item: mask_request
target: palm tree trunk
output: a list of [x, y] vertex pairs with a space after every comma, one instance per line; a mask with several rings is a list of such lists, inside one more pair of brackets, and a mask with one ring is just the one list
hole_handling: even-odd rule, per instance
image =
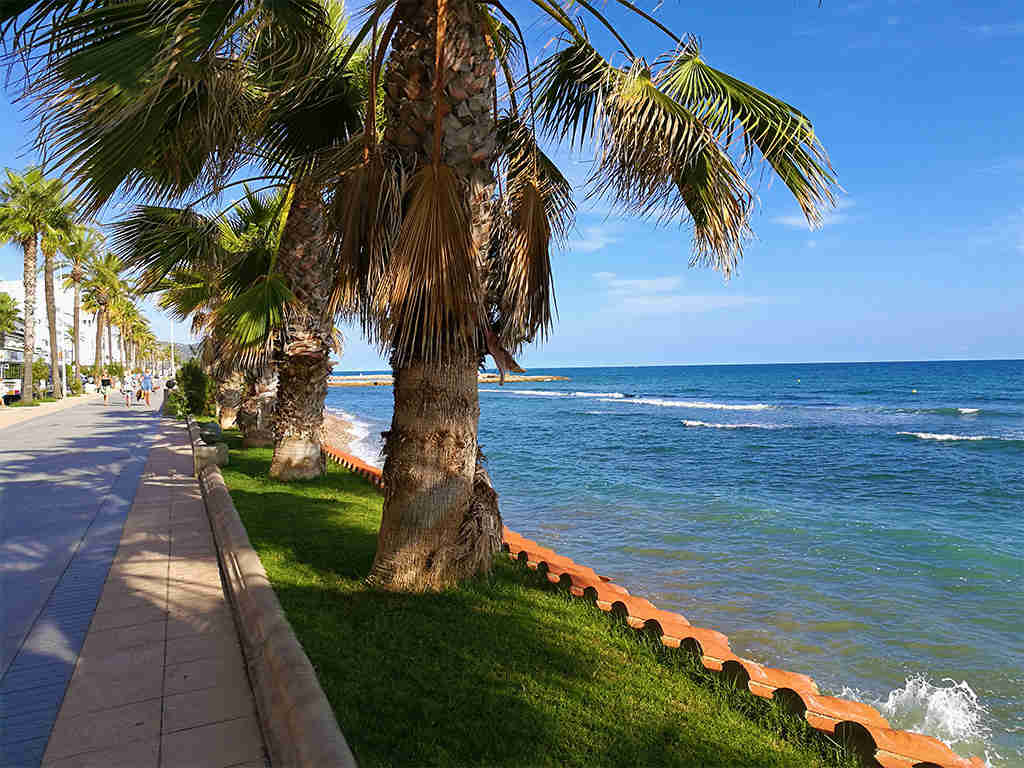
[[95, 314], [96, 322], [96, 340], [95, 353], [94, 376], [95, 383], [98, 388], [102, 374], [102, 349], [104, 312], [101, 307]]
[[[442, 362], [413, 362], [394, 368], [394, 411], [391, 430], [386, 434], [384, 476], [386, 495], [371, 582], [387, 588], [413, 591], [443, 588], [490, 566], [499, 543], [501, 526], [496, 497], [478, 461], [477, 433], [479, 412], [476, 375], [480, 356], [451, 353]], [[492, 108], [494, 96], [494, 58], [480, 28], [478, 12], [472, 0], [447, 0], [443, 73], [441, 161], [451, 167], [466, 184], [473, 213], [475, 247], [481, 256], [489, 238], [496, 138]], [[400, 149], [408, 168], [434, 160], [434, 95], [432, 87], [436, 65], [437, 4], [418, 0], [399, 0], [395, 12], [398, 22], [385, 82], [386, 141]]]
[[45, 247], [44, 241], [43, 255], [44, 259], [44, 287], [49, 335], [49, 340], [51, 364], [51, 378], [53, 383], [54, 397], [60, 399], [63, 394], [61, 383], [63, 378], [58, 353], [58, 336], [56, 320], [55, 292], [54, 283], [54, 258], [55, 254]]
[[274, 423], [275, 445], [270, 475], [281, 480], [306, 479], [320, 476], [326, 467], [321, 447], [323, 436], [323, 412], [330, 369], [329, 356], [333, 342], [333, 320], [329, 311], [331, 284], [326, 278], [329, 254], [324, 246], [324, 212], [320, 192], [314, 185], [298, 184], [295, 188], [291, 205], [281, 238], [278, 259], [279, 268], [297, 300], [297, 308], [288, 309], [284, 325], [283, 359], [278, 368], [279, 380]]
[[218, 414], [218, 421], [222, 429], [235, 428], [240, 406], [245, 393], [246, 383], [245, 376], [237, 371], [233, 371], [227, 378], [216, 382], [216, 399]]
[[24, 255], [23, 269], [24, 299], [23, 317], [24, 321], [24, 332], [23, 355], [24, 359], [21, 401], [28, 403], [33, 402], [34, 386], [32, 368], [34, 360], [35, 328], [35, 316], [37, 243], [35, 234], [29, 239], [25, 240], [21, 243]]
[[112, 332], [113, 322], [110, 316], [110, 311], [106, 310], [104, 313], [105, 317], [107, 337], [107, 356], [108, 364], [114, 364], [114, 358], [112, 340]]
[[74, 348], [74, 374], [77, 387], [80, 389], [81, 380], [80, 375], [80, 343], [79, 339], [80, 327], [80, 296], [81, 288], [79, 282], [74, 282], [74, 309], [73, 307], [74, 338], [73, 342]]

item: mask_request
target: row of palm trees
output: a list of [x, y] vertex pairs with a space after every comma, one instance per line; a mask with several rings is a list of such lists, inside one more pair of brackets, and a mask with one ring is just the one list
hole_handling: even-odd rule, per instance
[[[732, 273], [743, 250], [755, 197], [748, 180], [759, 162], [784, 182], [813, 225], [832, 201], [836, 178], [808, 119], [793, 107], [709, 65], [694, 38], [683, 38], [628, 0], [611, 4], [663, 34], [670, 51], [650, 58], [634, 51], [607, 15], [608, 3], [532, 1], [553, 32], [538, 61], [522, 30], [537, 28], [495, 0], [366, 0], [359, 29], [349, 31], [340, 5], [332, 0], [135, 0], [21, 0], [0, 11], [0, 31], [11, 56], [25, 70], [25, 98], [37, 107], [40, 146], [71, 177], [84, 210], [95, 213], [118, 193], [148, 202], [115, 228], [114, 250], [147, 290], [162, 292], [167, 305], [193, 317], [222, 373], [254, 378], [273, 368], [278, 378], [272, 474], [282, 479], [313, 477], [322, 471], [321, 435], [326, 384], [337, 316], [354, 317], [390, 359], [394, 374], [394, 415], [384, 443], [386, 499], [371, 581], [392, 589], [438, 589], [487, 568], [500, 539], [500, 517], [479, 458], [477, 371], [488, 353], [502, 371], [515, 367], [514, 352], [551, 331], [554, 313], [550, 251], [573, 227], [576, 191], [541, 147], [542, 140], [594, 155], [586, 191], [625, 213], [693, 229], [689, 261]], [[225, 210], [209, 209], [243, 181], [255, 186]], [[600, 32], [593, 38], [576, 13], [586, 14]]]
[[80, 331], [82, 310], [92, 313], [97, 321], [94, 370], [98, 378], [103, 372], [103, 329], [107, 331], [107, 361], [114, 360], [112, 327], [119, 328], [119, 356], [123, 366], [132, 367], [139, 361], [151, 357], [158, 345], [148, 321], [138, 310], [131, 287], [124, 276], [124, 266], [115, 254], [104, 250], [104, 240], [95, 228], [83, 223], [61, 179], [46, 177], [40, 168], [33, 167], [20, 174], [8, 169], [5, 182], [0, 187], [0, 241], [15, 243], [23, 251], [24, 319], [24, 355], [22, 400], [30, 404], [34, 398], [32, 362], [35, 357], [35, 325], [38, 255], [42, 253], [45, 306], [49, 336], [50, 366], [54, 397], [64, 397], [68, 383], [64, 381], [58, 352], [59, 342], [56, 300], [56, 278], [58, 269], [64, 271], [63, 287], [72, 289], [74, 297], [73, 326], [70, 333], [74, 349], [74, 381], [81, 381]]

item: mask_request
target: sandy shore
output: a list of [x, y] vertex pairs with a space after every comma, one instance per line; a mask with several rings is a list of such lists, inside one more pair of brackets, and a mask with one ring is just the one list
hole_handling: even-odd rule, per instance
[[341, 451], [350, 452], [350, 445], [356, 438], [351, 426], [348, 422], [329, 411], [325, 411], [324, 416], [324, 427], [326, 435], [326, 441], [333, 447]]

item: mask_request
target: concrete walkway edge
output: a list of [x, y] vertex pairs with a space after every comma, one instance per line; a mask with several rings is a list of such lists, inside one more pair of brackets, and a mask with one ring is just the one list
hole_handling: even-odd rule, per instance
[[[252, 547], [219, 469], [210, 465], [199, 473], [200, 483], [230, 601], [236, 620], [264, 734], [273, 766], [356, 768], [356, 761], [336, 721], [333, 710], [320, 685], [313, 667], [286, 618], [257, 553]], [[189, 419], [190, 433], [195, 436], [194, 421]]]

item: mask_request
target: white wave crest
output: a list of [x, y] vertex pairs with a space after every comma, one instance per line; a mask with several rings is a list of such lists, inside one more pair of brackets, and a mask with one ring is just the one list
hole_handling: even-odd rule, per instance
[[901, 431], [896, 434], [910, 436], [925, 440], [948, 441], [978, 441], [990, 439], [998, 440], [1002, 438], [990, 436], [976, 436], [917, 432]]
[[976, 414], [980, 412], [980, 408], [958, 408], [958, 413], [965, 415], [969, 415]]
[[904, 687], [892, 690], [884, 701], [865, 696], [855, 689], [844, 688], [840, 697], [873, 704], [888, 719], [893, 728], [925, 734], [939, 739], [951, 747], [970, 744], [971, 750], [983, 747], [989, 752], [988, 740], [992, 732], [985, 722], [988, 712], [967, 681], [958, 682], [948, 678], [941, 680], [939, 685], [932, 684], [924, 675], [916, 675], [906, 679]]
[[771, 410], [777, 407], [769, 404], [758, 403], [750, 404], [729, 404], [701, 401], [670, 400], [659, 398], [631, 398], [626, 401], [630, 403], [667, 407], [713, 410], [742, 411], [756, 411]]
[[626, 396], [622, 393], [617, 392], [605, 393], [585, 392], [579, 391], [573, 393], [575, 397], [592, 398], [624, 399]]
[[328, 408], [329, 411], [348, 423], [352, 438], [348, 447], [349, 452], [371, 465], [380, 468], [383, 462], [380, 454], [381, 440], [372, 438], [369, 424], [360, 420], [355, 415], [338, 408]]
[[480, 388], [479, 391], [484, 392], [514, 394], [532, 396], [561, 397], [567, 397], [571, 393], [546, 390], [519, 390], [488, 388]]
[[696, 420], [683, 420], [682, 423], [688, 427], [699, 427], [725, 429], [778, 429], [782, 425], [776, 425], [753, 423], [740, 423], [736, 424], [726, 423], [712, 423]]

